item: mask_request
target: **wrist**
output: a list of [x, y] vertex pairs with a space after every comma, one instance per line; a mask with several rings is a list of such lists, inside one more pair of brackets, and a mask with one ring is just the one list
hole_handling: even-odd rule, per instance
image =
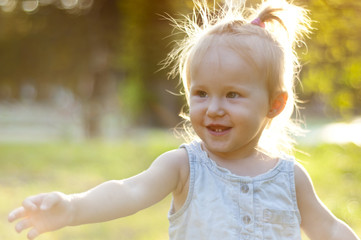
[[74, 226], [79, 225], [77, 222], [77, 203], [79, 200], [79, 194], [71, 194], [69, 195], [68, 196], [68, 226]]

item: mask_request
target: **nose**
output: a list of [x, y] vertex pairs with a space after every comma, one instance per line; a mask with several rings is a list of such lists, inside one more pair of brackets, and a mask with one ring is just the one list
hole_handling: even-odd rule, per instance
[[214, 118], [215, 117], [220, 117], [224, 115], [225, 113], [225, 112], [222, 101], [221, 100], [216, 98], [212, 98], [211, 100], [210, 98], [207, 108], [207, 116]]

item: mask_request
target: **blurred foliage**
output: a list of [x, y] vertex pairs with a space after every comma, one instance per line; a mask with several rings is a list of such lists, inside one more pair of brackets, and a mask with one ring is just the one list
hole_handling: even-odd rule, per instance
[[[310, 175], [314, 184], [315, 189], [318, 195], [325, 205], [330, 209], [333, 214], [345, 222], [360, 236], [361, 232], [361, 193], [356, 189], [360, 189], [361, 185], [360, 181], [361, 177], [360, 171], [361, 165], [359, 159], [361, 155], [361, 150], [360, 146], [353, 144], [335, 145], [337, 144], [321, 144], [323, 143], [312, 146], [298, 146], [301, 151], [296, 156], [300, 163], [306, 168]], [[304, 240], [309, 239], [305, 237]]]
[[[177, 18], [179, 13], [186, 14], [191, 12], [192, 4], [191, 0], [183, 1], [159, 0], [155, 1], [137, 0], [131, 1], [83, 0], [74, 1], [68, 0], [0, 0], [0, 80], [0, 100], [13, 101], [29, 96], [38, 101], [48, 101], [54, 96], [54, 89], [61, 87], [71, 90], [76, 100], [81, 103], [85, 126], [90, 137], [99, 134], [99, 119], [111, 109], [118, 109], [130, 124], [173, 126], [179, 122], [178, 113], [182, 105], [182, 99], [169, 93], [165, 90], [177, 93], [177, 80], [167, 81], [166, 70], [159, 71], [161, 60], [166, 57], [172, 46], [172, 41], [183, 36], [173, 33], [168, 21], [163, 16], [168, 14]], [[316, 100], [320, 98], [331, 108], [345, 116], [360, 113], [361, 89], [361, 57], [359, 13], [361, 9], [361, 1], [331, 0], [299, 0], [298, 2], [310, 9], [313, 21], [314, 33], [307, 42], [308, 48], [305, 54], [300, 54], [301, 60], [305, 65], [301, 74], [304, 90], [304, 99]], [[260, 0], [249, 0], [248, 4], [260, 3]], [[31, 87], [35, 88], [36, 92], [30, 91]]]
[[[81, 90], [81, 79], [101, 70], [106, 67], [109, 57], [107, 52], [113, 51], [119, 30], [119, 15], [114, 3], [108, 0], [106, 5], [103, 1], [96, 1], [91, 9], [85, 13], [70, 14], [51, 5], [40, 7], [36, 12], [30, 13], [25, 12], [19, 7], [10, 12], [0, 12], [0, 46], [2, 54], [0, 56], [1, 66], [0, 70], [2, 86], [15, 86], [6, 93], [4, 89], [2, 95], [8, 94], [12, 97], [19, 97], [19, 88], [14, 87], [28, 82], [35, 85], [39, 92], [39, 99], [46, 97], [48, 85], [59, 84], [79, 92], [86, 90]], [[84, 95], [91, 94], [83, 92]]]
[[[95, 136], [99, 134], [99, 120], [109, 108], [120, 107], [124, 117], [134, 124], [173, 126], [179, 121], [177, 117], [180, 99], [168, 93], [165, 89], [175, 92], [176, 81], [167, 81], [166, 72], [159, 72], [160, 67], [158, 63], [164, 58], [169, 50], [168, 45], [172, 40], [169, 36], [172, 29], [166, 20], [160, 16], [166, 12], [174, 12], [173, 6], [180, 5], [168, 0], [151, 2], [143, 0], [131, 1], [109, 1], [105, 0], [87, 1], [92, 3], [91, 7], [83, 9], [76, 6], [65, 8], [64, 3], [74, 2], [78, 4], [85, 1], [48, 0], [39, 2], [49, 2], [53, 4], [41, 4], [32, 11], [24, 11], [23, 3], [27, 1], [3, 0], [0, 5], [4, 11], [0, 11], [0, 96], [0, 100], [13, 101], [24, 98], [34, 98], [38, 101], [48, 102], [52, 100], [55, 91], [61, 87], [71, 90], [77, 100], [81, 103], [86, 129], [89, 136]], [[10, 9], [4, 7], [5, 2], [18, 3]], [[33, 88], [37, 91], [26, 91]]]
[[305, 4], [311, 12], [311, 17], [315, 22], [313, 23], [314, 33], [308, 43], [308, 51], [301, 59], [307, 64], [304, 66], [301, 78], [304, 86], [305, 93], [310, 97], [320, 95], [322, 99], [330, 107], [338, 112], [343, 116], [350, 116], [354, 114], [360, 114], [361, 110], [360, 104], [361, 100], [361, 27], [360, 23], [361, 1], [333, 0], [308, 0]]
[[[65, 10], [55, 5], [48, 5], [40, 6], [32, 12], [27, 12], [22, 9], [21, 1], [9, 12], [3, 11], [0, 15], [0, 69], [0, 98], [10, 101], [26, 98], [28, 99], [47, 102], [52, 101], [56, 92], [59, 88], [70, 89], [76, 97], [76, 101], [82, 103], [83, 116], [87, 134], [93, 136], [99, 134], [98, 123], [106, 100], [115, 95], [113, 90], [116, 83], [114, 74], [118, 68], [113, 64], [114, 58], [113, 53], [118, 46], [120, 15], [115, 1], [98, 0], [93, 3], [91, 8], [81, 11], [75, 11]], [[58, 99], [65, 102], [69, 99]], [[28, 91], [33, 88], [37, 91]], [[64, 105], [64, 108], [72, 107]]]
[[164, 17], [165, 13], [174, 12], [178, 1], [162, 0], [153, 1], [139, 0], [134, 1], [118, 1], [118, 5], [122, 16], [120, 46], [118, 56], [118, 62], [124, 71], [125, 76], [120, 88], [120, 98], [122, 102], [122, 106], [126, 113], [139, 123], [149, 123], [153, 125], [161, 120], [162, 125], [166, 125], [173, 126], [178, 120], [173, 117], [177, 115], [179, 107], [179, 100], [166, 93], [165, 88], [174, 92], [176, 83], [171, 81], [166, 81], [166, 71], [158, 71], [161, 67], [159, 64], [166, 56], [170, 49], [169, 44], [173, 39], [170, 36], [172, 29], [168, 22]]

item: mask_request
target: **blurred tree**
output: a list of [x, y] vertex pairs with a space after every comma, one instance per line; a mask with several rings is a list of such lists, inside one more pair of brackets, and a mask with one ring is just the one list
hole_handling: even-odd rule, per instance
[[114, 82], [112, 61], [115, 45], [119, 36], [119, 11], [114, 1], [98, 0], [90, 6], [82, 8], [77, 5], [59, 5], [60, 3], [32, 8], [30, 13], [24, 6], [25, 1], [21, 2], [0, 14], [0, 27], [1, 31], [0, 46], [1, 53], [0, 58], [0, 87], [3, 98], [17, 99], [21, 98], [23, 86], [28, 85], [33, 86], [37, 91], [37, 100], [49, 100], [56, 89], [60, 86], [73, 92], [82, 104], [82, 109], [86, 135], [91, 136], [99, 136], [99, 122], [102, 112], [102, 107], [114, 88]]
[[[142, 0], [132, 1], [82, 0], [76, 1], [54, 0], [25, 1], [3, 0], [0, 4], [3, 10], [0, 14], [0, 77], [0, 99], [21, 99], [22, 86], [27, 85], [33, 86], [37, 91], [37, 100], [49, 100], [53, 87], [61, 86], [71, 90], [82, 104], [83, 115], [87, 136], [99, 136], [99, 121], [108, 102], [117, 102], [113, 98], [120, 93], [118, 99], [127, 118], [137, 123], [157, 125], [174, 125], [178, 120], [179, 99], [166, 92], [164, 88], [174, 91], [176, 83], [166, 80], [166, 72], [157, 72], [160, 67], [158, 63], [166, 56], [166, 46], [172, 39], [164, 39], [172, 32], [168, 23], [157, 14], [173, 11], [171, 1], [166, 0], [153, 2]], [[34, 6], [25, 4], [31, 2], [39, 3]]]
[[180, 99], [173, 96], [165, 90], [169, 89], [174, 92], [175, 87], [177, 83], [173, 81], [166, 81], [166, 71], [158, 71], [161, 67], [159, 64], [166, 56], [169, 50], [168, 46], [172, 39], [168, 37], [171, 33], [172, 29], [167, 20], [163, 17], [165, 13], [174, 12], [175, 1], [165, 0], [150, 1], [144, 0], [135, 0], [133, 1], [117, 1], [122, 13], [122, 22], [121, 27], [122, 35], [120, 42], [119, 64], [124, 70], [125, 76], [120, 89], [120, 96], [122, 104], [128, 115], [132, 116], [132, 120], [137, 124], [172, 126], [180, 120], [176, 117], [179, 111]]
[[323, 101], [329, 106], [343, 116], [350, 116], [361, 113], [361, 41], [360, 43], [361, 35], [361, 1], [333, 0], [308, 0], [305, 5], [311, 10], [311, 18], [316, 22], [312, 25], [315, 29], [310, 41], [308, 41], [308, 50], [302, 59], [306, 64], [303, 69], [301, 77], [307, 97], [314, 98], [320, 95]]
[[[187, 14], [191, 12], [192, 5], [191, 0], [183, 1], [160, 0], [154, 1], [138, 0], [128, 1], [86, 0], [0, 0], [0, 46], [0, 99], [19, 99], [22, 95], [22, 86], [32, 86], [37, 88], [37, 100], [47, 100], [57, 85], [71, 90], [82, 106], [86, 131], [89, 136], [99, 135], [99, 122], [109, 103], [118, 101], [124, 114], [131, 124], [173, 126], [180, 120], [176, 117], [183, 99], [171, 95], [165, 89], [176, 92], [177, 81], [166, 81], [166, 71], [158, 71], [161, 60], [165, 58], [171, 47], [170, 42], [175, 38], [181, 39], [181, 35], [168, 37], [172, 32], [169, 22], [161, 16], [170, 13], [173, 17], [180, 13]], [[303, 69], [301, 78], [303, 82], [306, 98], [316, 98], [320, 92], [324, 101], [342, 114], [359, 113], [361, 108], [359, 104], [361, 96], [361, 52], [359, 16], [361, 9], [361, 2], [341, 0], [299, 0], [310, 9], [315, 29], [306, 54], [302, 55], [302, 62], [306, 63]], [[254, 5], [261, 0], [253, 0], [246, 3]]]

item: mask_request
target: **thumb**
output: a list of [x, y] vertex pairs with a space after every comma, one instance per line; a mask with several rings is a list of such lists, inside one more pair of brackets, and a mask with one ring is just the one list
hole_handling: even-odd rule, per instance
[[58, 203], [59, 199], [59, 195], [56, 193], [50, 193], [46, 196], [45, 196], [41, 204], [40, 209], [43, 210], [48, 210]]

